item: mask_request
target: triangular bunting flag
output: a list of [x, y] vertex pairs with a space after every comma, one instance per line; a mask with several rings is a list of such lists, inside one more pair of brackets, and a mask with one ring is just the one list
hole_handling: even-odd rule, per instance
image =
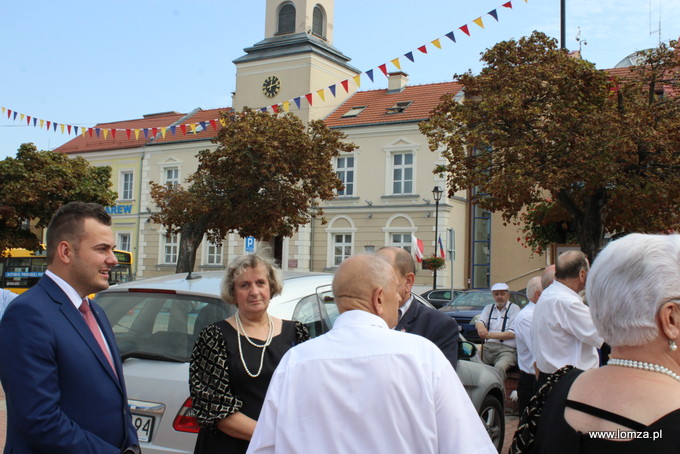
[[183, 135], [186, 135], [186, 124], [182, 124], [181, 126], [180, 124], [180, 129]]
[[272, 105], [271, 107], [274, 112], [274, 113], [278, 114], [279, 110], [278, 105]]
[[440, 39], [436, 39], [430, 42], [439, 49], [441, 49]]
[[2, 113], [3, 115], [7, 109], [5, 108], [7, 107], [1, 107]]
[[391, 60], [391, 62], [397, 69], [401, 70], [399, 58], [394, 58], [396, 59]]
[[161, 130], [161, 135], [163, 139], [166, 137], [166, 133], [167, 129], [166, 127], [162, 127]]
[[23, 121], [25, 117], [25, 116], [24, 114], [20, 114], [20, 121], [24, 122]]
[[426, 45], [425, 45], [418, 47], [418, 50], [422, 52], [423, 53], [427, 54], [427, 50]]
[[35, 128], [38, 119], [34, 117], [33, 120], [33, 125]]
[[143, 131], [145, 139], [148, 139], [148, 135], [149, 131], [148, 128], [143, 128]]
[[317, 90], [317, 94], [318, 94], [322, 101], [323, 102], [325, 102], [325, 90], [323, 89], [319, 89], [321, 90]]
[[60, 124], [59, 127], [60, 125], [60, 130], [62, 134], [64, 134], [65, 126], [64, 124]]
[[112, 139], [115, 139], [116, 137], [117, 129], [113, 128], [115, 129], [111, 129]]
[[488, 14], [492, 16], [497, 22], [498, 20], [498, 15], [496, 9], [494, 9], [488, 12]]
[[381, 70], [385, 76], [387, 76], [387, 69], [386, 64], [383, 64], [378, 67]]
[[89, 128], [83, 127], [82, 130], [82, 137], [84, 138], [86, 133], [88, 129]]
[[460, 27], [458, 28], [464, 33], [468, 36], [470, 36], [470, 33], [467, 24]]
[[131, 129], [126, 129], [125, 132], [126, 130], [126, 135], [128, 140], [130, 140], [131, 136]]
[[55, 122], [54, 124], [53, 122], [53, 131], [56, 131], [58, 125], [59, 124]]
[[100, 133], [101, 129], [99, 128], [95, 128], [95, 132], [98, 139], [100, 137]]
[[40, 129], [42, 129], [45, 121], [42, 119], [40, 119]]
[[78, 126], [73, 126], [74, 130], [74, 133], [77, 137], [78, 133]]
[[333, 96], [334, 98], [336, 95], [336, 85], [334, 84], [328, 87], [328, 88], [331, 93]]
[[509, 2], [504, 3], [502, 6], [506, 8], [512, 9], [512, 5], [511, 1], [507, 1]]
[[138, 129], [134, 129], [135, 139], [135, 140], [139, 140], [139, 138], [140, 130]]
[[371, 81], [372, 83], [374, 80], [373, 73], [373, 69], [371, 69], [365, 72]]
[[211, 125], [213, 129], [217, 131], [217, 129], [216, 120], [212, 119], [214, 120], [210, 120], [210, 125]]
[[298, 109], [301, 109], [301, 98], [299, 97], [297, 97], [293, 99]]
[[483, 22], [482, 17], [476, 18], [473, 22], [479, 26], [479, 27], [484, 28], [484, 26]]
[[106, 140], [108, 135], [109, 129], [105, 129], [107, 128], [103, 129], [103, 132], [104, 140]]
[[27, 117], [27, 125], [29, 125], [30, 127], [31, 116], [27, 116], [26, 119]]
[[204, 131], [207, 130], [207, 125], [206, 121], [200, 121], [199, 123]]
[[313, 105], [312, 102], [313, 100], [312, 95], [313, 94], [309, 93], [305, 95], [305, 97], [307, 100], [309, 105], [311, 106]]
[[349, 90], [348, 84], [348, 80], [343, 80], [341, 83], [346, 92], [347, 94]]
[[11, 116], [12, 110], [8, 109], [7, 112], [7, 118], [9, 119]]
[[266, 107], [262, 107], [264, 108], [260, 108], [260, 112], [265, 113], [267, 113], [268, 108]]
[[153, 137], [156, 137], [158, 132], [158, 128], [157, 127], [153, 127], [152, 129], [152, 133]]
[[172, 136], [175, 136], [176, 130], [176, 125], [172, 125], [170, 128]]
[[359, 87], [361, 86], [361, 76], [360, 74], [358, 75], [353, 77], [353, 79], [356, 85]]
[[414, 62], [413, 52], [407, 52], [407, 53], [403, 55], [410, 60], [412, 62]]
[[196, 134], [197, 132], [197, 123], [193, 123], [189, 125], [191, 130], [193, 134]]
[[282, 104], [283, 108], [285, 112], [289, 112], [290, 107], [289, 102], [290, 101], [284, 101]]
[[51, 121], [47, 121], [46, 124], [46, 129], [49, 131], [51, 125]]
[[69, 125], [67, 127], [68, 133], [70, 136], [71, 132], [71, 125]]

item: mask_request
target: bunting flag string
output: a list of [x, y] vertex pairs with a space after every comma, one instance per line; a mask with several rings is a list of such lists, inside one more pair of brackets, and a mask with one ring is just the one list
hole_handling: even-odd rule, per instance
[[[40, 119], [32, 115], [27, 115], [5, 107], [1, 107], [1, 114], [11, 120], [25, 122], [29, 127], [32, 121], [34, 127], [45, 128], [48, 132], [51, 128], [56, 132], [58, 127], [63, 135], [65, 131], [69, 136], [72, 130], [75, 136], [79, 135], [92, 137], [94, 132], [98, 138], [103, 137], [105, 141], [109, 135], [115, 140], [117, 132], [124, 132], [129, 141], [133, 133], [136, 141], [138, 140], [141, 132], [148, 141], [149, 134], [156, 138], [159, 132], [164, 139], [168, 128], [172, 136], [176, 135], [177, 126], [185, 137], [188, 132], [197, 134], [199, 126], [202, 131], [212, 128], [216, 133], [218, 129], [217, 121], [223, 126], [225, 122], [222, 118], [178, 125], [164, 125], [148, 128], [135, 129], [95, 128], [65, 124]], [[309, 107], [313, 107], [313, 94], [315, 93], [322, 103], [326, 103], [326, 89], [335, 98], [338, 83], [273, 105], [255, 109], [263, 112], [272, 111], [277, 114], [282, 111], [289, 112], [292, 101], [298, 110], [302, 109], [300, 100], [304, 97], [307, 101]], [[456, 42], [455, 30], [415, 48], [423, 55], [428, 55], [428, 45], [441, 50], [442, 46], [441, 38], [448, 38], [452, 44]], [[482, 29], [486, 28], [483, 19], [487, 15], [499, 22], [498, 8], [513, 9], [513, 0], [503, 3], [498, 7], [471, 21]], [[350, 77], [356, 88], [361, 88], [361, 75], [365, 74], [374, 83], [374, 68], [379, 69], [385, 77], [389, 76], [386, 62], [354, 77]], [[402, 71], [401, 56], [388, 61], [398, 70]], [[464, 24], [456, 29], [469, 37], [471, 36], [469, 24]], [[346, 94], [350, 92], [350, 78], [339, 82]], [[414, 49], [403, 54], [408, 61], [415, 63]], [[529, 0], [523, 0], [526, 4]]]

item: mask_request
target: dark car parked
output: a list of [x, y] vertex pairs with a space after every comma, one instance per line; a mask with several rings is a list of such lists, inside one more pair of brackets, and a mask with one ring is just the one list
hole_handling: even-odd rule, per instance
[[[477, 343], [482, 343], [476, 331], [475, 324], [484, 307], [487, 305], [495, 302], [490, 290], [486, 290], [469, 290], [463, 291], [451, 301], [447, 304], [438, 309], [455, 318], [460, 327], [461, 332], [467, 340]], [[528, 303], [528, 299], [524, 293], [511, 291], [509, 302], [516, 304], [522, 308]]]
[[457, 289], [439, 289], [435, 290], [428, 290], [420, 295], [429, 302], [433, 306], [438, 309], [450, 302], [458, 295], [465, 290]]

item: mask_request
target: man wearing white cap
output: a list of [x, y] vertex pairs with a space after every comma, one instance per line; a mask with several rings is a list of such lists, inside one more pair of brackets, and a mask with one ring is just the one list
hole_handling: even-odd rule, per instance
[[495, 302], [486, 306], [483, 310], [476, 324], [477, 331], [484, 344], [482, 351], [482, 358], [483, 362], [496, 368], [499, 372], [503, 381], [505, 381], [507, 369], [517, 364], [517, 357], [513, 322], [521, 308], [517, 305], [509, 302], [510, 294], [508, 285], [504, 283], [497, 283], [492, 286], [491, 291]]

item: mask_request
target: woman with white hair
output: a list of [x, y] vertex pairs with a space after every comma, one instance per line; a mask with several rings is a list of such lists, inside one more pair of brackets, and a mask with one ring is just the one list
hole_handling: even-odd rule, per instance
[[586, 294], [594, 323], [599, 333], [612, 348], [607, 366], [583, 372], [573, 368], [567, 372], [553, 385], [542, 409], [533, 449], [525, 452], [550, 453], [627, 453], [652, 452], [656, 454], [680, 452], [680, 352], [677, 345], [680, 340], [680, 235], [631, 234], [610, 243], [596, 258], [587, 278]]

